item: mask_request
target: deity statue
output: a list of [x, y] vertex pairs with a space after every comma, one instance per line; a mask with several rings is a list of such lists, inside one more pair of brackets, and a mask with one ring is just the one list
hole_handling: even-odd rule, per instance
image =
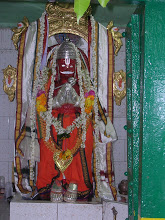
[[[59, 201], [63, 192], [67, 191], [64, 197], [66, 201], [74, 201], [78, 195], [78, 199], [86, 199], [92, 196], [93, 190], [92, 160], [93, 146], [95, 142], [102, 141], [98, 135], [101, 130], [102, 134], [111, 137], [105, 141], [111, 141], [116, 140], [116, 133], [109, 119], [109, 123], [102, 121], [102, 111], [96, 123], [95, 119], [96, 114], [99, 114], [97, 106], [99, 102], [96, 94], [96, 90], [92, 84], [87, 69], [82, 70], [81, 63], [81, 54], [74, 44], [67, 39], [66, 39], [57, 50], [56, 54], [52, 53], [48, 61], [50, 69], [56, 73], [52, 73], [47, 85], [47, 91], [39, 91], [37, 97], [37, 102], [36, 106], [37, 112], [37, 127], [40, 149], [40, 161], [38, 165], [38, 172], [36, 185], [39, 191], [44, 192], [53, 184], [55, 189], [54, 194], [56, 194], [56, 201]], [[45, 129], [50, 129], [49, 134], [51, 136], [46, 137]], [[48, 121], [49, 116], [48, 109], [52, 109], [51, 114], [50, 121]], [[50, 95], [52, 86], [54, 90], [52, 96]], [[54, 99], [50, 105], [49, 99]], [[74, 191], [74, 187], [77, 190], [77, 196]], [[51, 68], [54, 64], [55, 69]], [[46, 98], [47, 101], [41, 101]], [[52, 79], [54, 74], [54, 81]], [[59, 195], [59, 189], [61, 193]]]
[[[68, 202], [78, 199], [88, 199], [94, 196], [110, 201], [116, 199], [117, 194], [114, 182], [114, 178], [111, 143], [117, 139], [116, 133], [111, 122], [113, 114], [113, 45], [112, 34], [102, 25], [94, 20], [93, 16], [86, 14], [80, 20], [79, 25], [75, 25], [77, 20], [73, 5], [69, 8], [57, 3], [49, 3], [42, 15], [38, 20], [25, 27], [19, 36], [19, 44], [17, 68], [16, 115], [15, 138], [15, 155], [14, 166], [15, 186], [17, 191], [21, 194], [23, 198], [34, 199], [38, 198], [43, 199], [48, 199], [52, 196], [52, 200], [56, 202], [64, 200]], [[70, 40], [66, 39], [62, 40], [61, 36], [68, 34]]]

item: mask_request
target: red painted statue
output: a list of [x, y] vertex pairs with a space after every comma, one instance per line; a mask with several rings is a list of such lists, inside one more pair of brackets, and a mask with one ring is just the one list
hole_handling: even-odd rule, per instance
[[[51, 137], [51, 142], [50, 140], [46, 142], [43, 137], [39, 139], [40, 149], [40, 162], [38, 165], [37, 188], [40, 189], [47, 186], [47, 184], [51, 184], [52, 180], [57, 180], [62, 181], [63, 186], [67, 186], [71, 183], [75, 183], [78, 188], [78, 198], [85, 198], [89, 196], [92, 191], [93, 186], [92, 175], [92, 170], [91, 166], [92, 162], [93, 140], [93, 131], [92, 120], [90, 117], [87, 122], [86, 139], [85, 144], [85, 148], [81, 148], [82, 127], [72, 129], [70, 133], [64, 133], [60, 136], [57, 131], [54, 125], [51, 125], [50, 131]], [[77, 71], [76, 64], [76, 53], [73, 47], [70, 43], [63, 43], [59, 49], [57, 55], [57, 61], [54, 93], [53, 94], [53, 100], [52, 113], [53, 117], [60, 121], [61, 125], [64, 129], [73, 124], [73, 122], [77, 119], [81, 120], [80, 115], [81, 115], [80, 100], [80, 94]], [[58, 157], [62, 159], [62, 158], [66, 157], [65, 153], [72, 154], [73, 158], [69, 166], [62, 173], [61, 171], [53, 159], [53, 155], [57, 148], [62, 154]], [[55, 151], [49, 149], [49, 145], [50, 141]]]

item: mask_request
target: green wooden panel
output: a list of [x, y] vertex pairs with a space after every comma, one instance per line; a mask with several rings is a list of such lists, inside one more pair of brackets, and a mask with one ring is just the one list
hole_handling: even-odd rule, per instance
[[143, 109], [143, 127], [142, 170], [141, 201], [141, 217], [150, 218], [165, 218], [165, 147], [165, 81], [164, 77], [165, 73], [165, 43], [164, 39], [165, 33], [164, 25], [165, 17], [165, 3], [157, 3], [147, 2], [145, 9], [145, 51], [144, 74], [144, 86]]
[[132, 21], [128, 24], [127, 31], [126, 57], [127, 63], [126, 67], [127, 73], [127, 123], [128, 157], [128, 169], [129, 191], [128, 199], [129, 211], [129, 219], [138, 220], [138, 206], [139, 174], [139, 144], [140, 122], [140, 22], [138, 14], [133, 14], [131, 20]]
[[132, 72], [132, 119], [133, 139], [133, 183], [132, 181], [133, 187], [133, 192], [134, 216], [134, 220], [138, 220], [138, 191], [139, 171], [139, 142], [140, 122], [140, 29], [139, 16], [137, 13], [136, 15], [132, 15], [131, 24], [132, 22]]
[[26, 16], [28, 19], [30, 23], [40, 18], [45, 9], [45, 2], [41, 3], [23, 2], [0, 2], [0, 27], [6, 27], [10, 28], [18, 26], [17, 25], [17, 23], [22, 21], [24, 16]]
[[[38, 19], [44, 11], [45, 10], [46, 0], [42, 0], [34, 1], [35, 0], [21, 1], [22, 0], [17, 1], [11, 0], [13, 1], [0, 1], [0, 27], [6, 27], [11, 28], [17, 26], [18, 22], [22, 21], [23, 17], [25, 16], [30, 20], [28, 21], [32, 22]], [[113, 21], [115, 26], [125, 27], [129, 20], [132, 14], [135, 10], [137, 6], [136, 4], [128, 4], [128, 3], [124, 1], [120, 3], [117, 2], [109, 3], [106, 8], [101, 7], [98, 2], [99, 1], [95, 1], [95, 2], [91, 4], [92, 8], [92, 13], [97, 21], [104, 25], [105, 27], [112, 19]], [[59, 0], [59, 2], [72, 2], [74, 1], [64, 0]]]
[[141, 61], [140, 70], [140, 125], [139, 142], [139, 178], [138, 199], [139, 200], [138, 204], [138, 212], [140, 216], [141, 210], [141, 196], [142, 176], [142, 158], [143, 134], [143, 103], [144, 85], [144, 45], [145, 35], [144, 14], [144, 8], [143, 8], [140, 15], [140, 39], [139, 37], [140, 43], [140, 63]]
[[[126, 71], [127, 93], [127, 131], [131, 129], [132, 127], [132, 52], [131, 54], [132, 47], [131, 36], [131, 32], [129, 27], [127, 27], [126, 32]], [[128, 170], [128, 181], [129, 183], [132, 182], [133, 178], [132, 173], [133, 162], [132, 157], [132, 153], [133, 143], [132, 134], [131, 134], [127, 132], [127, 151], [128, 157], [127, 155], [128, 164], [127, 162]], [[131, 215], [129, 214], [133, 212], [133, 192], [132, 187], [129, 187], [128, 190], [128, 214]]]

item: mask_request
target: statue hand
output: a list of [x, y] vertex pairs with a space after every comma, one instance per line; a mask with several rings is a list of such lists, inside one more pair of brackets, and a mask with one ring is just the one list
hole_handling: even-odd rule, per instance
[[107, 143], [112, 142], [112, 140], [111, 136], [107, 137], [106, 132], [106, 127], [103, 121], [101, 121], [103, 120], [99, 121], [99, 129], [101, 138], [101, 142], [106, 144]]
[[99, 121], [99, 130], [101, 134], [104, 134], [105, 130], [105, 125], [103, 121], [101, 121], [103, 120]]
[[113, 125], [112, 125], [111, 121], [109, 117], [107, 117], [107, 125], [105, 127], [105, 131], [107, 138], [109, 135], [112, 139], [112, 142], [118, 139], [117, 138], [116, 132]]

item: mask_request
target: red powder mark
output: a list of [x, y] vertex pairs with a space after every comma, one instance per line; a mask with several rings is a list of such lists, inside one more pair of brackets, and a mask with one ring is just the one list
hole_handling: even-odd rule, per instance
[[122, 86], [122, 79], [120, 77], [119, 84], [119, 88], [123, 87]]
[[10, 76], [8, 76], [8, 83], [11, 84], [11, 80], [12, 81]]

